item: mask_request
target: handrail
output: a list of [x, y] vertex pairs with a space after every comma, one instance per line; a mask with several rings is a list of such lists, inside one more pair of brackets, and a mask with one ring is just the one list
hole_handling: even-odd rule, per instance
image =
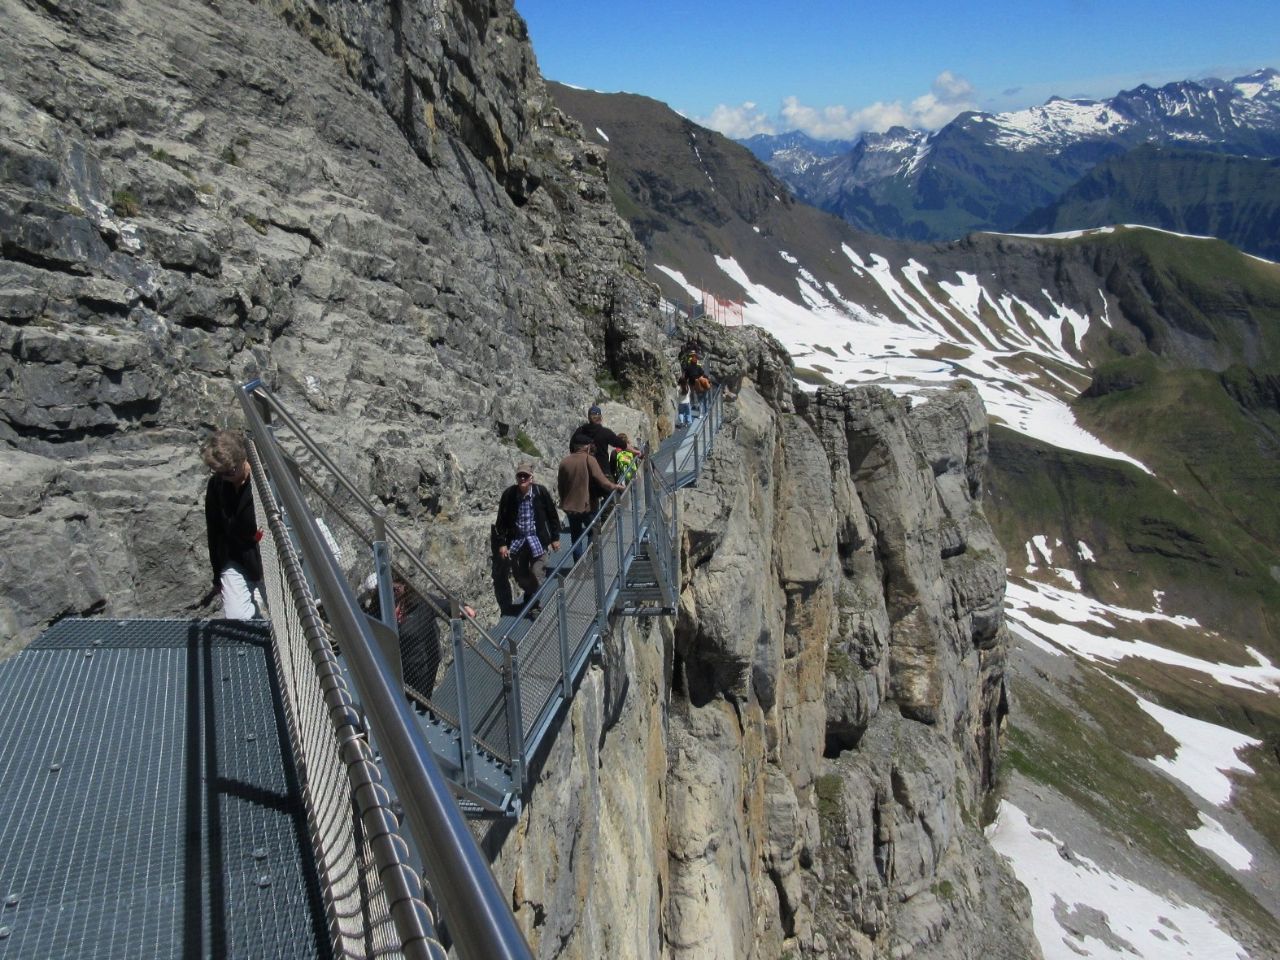
[[[292, 531], [335, 633], [342, 639], [344, 653], [392, 781], [403, 804], [410, 832], [423, 859], [424, 870], [463, 960], [528, 960], [532, 955], [505, 896], [499, 888], [464, 819], [351, 592], [327, 548], [304, 497], [254, 399], [280, 413], [282, 409], [256, 379], [240, 387], [237, 393], [255, 446], [290, 518]], [[407, 917], [409, 890], [393, 899], [392, 908], [398, 930], [412, 939], [417, 915]]]
[[[240, 390], [249, 390], [258, 400], [269, 407], [272, 415], [277, 417], [287, 425], [293, 435], [306, 450], [321, 463], [330, 474], [371, 516], [379, 513], [380, 508], [359, 490], [336, 464], [310, 436], [302, 426], [272, 393], [263, 388], [260, 380], [255, 380], [243, 386]], [[396, 547], [400, 557], [406, 558], [442, 594], [452, 597], [452, 592], [417, 555], [394, 527], [387, 525], [385, 529], [387, 537]], [[493, 636], [473, 617], [465, 617], [497, 653], [502, 648]]]

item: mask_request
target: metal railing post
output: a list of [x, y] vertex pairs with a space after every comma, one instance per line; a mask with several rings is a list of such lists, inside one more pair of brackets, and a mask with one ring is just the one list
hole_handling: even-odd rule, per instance
[[[645, 471], [639, 471], [632, 481], [632, 496], [631, 500], [632, 506], [632, 520], [633, 542], [638, 544], [640, 538], [641, 520], [640, 500], [642, 495], [647, 491], [646, 475]], [[639, 486], [641, 495], [637, 495], [636, 490]]]
[[670, 540], [671, 557], [672, 567], [674, 572], [673, 576], [674, 592], [678, 602], [682, 573], [680, 562], [680, 498], [678, 490], [672, 490], [671, 495], [673, 506], [672, 526]]
[[572, 686], [570, 648], [568, 625], [568, 615], [566, 591], [562, 580], [557, 591], [557, 627], [561, 658], [562, 676], [561, 680], [563, 697], [567, 699], [571, 696]]
[[460, 729], [459, 734], [460, 760], [463, 773], [463, 781], [466, 786], [474, 786], [475, 782], [474, 759], [475, 749], [466, 679], [465, 656], [465, 647], [463, 635], [463, 621], [459, 619], [451, 619], [450, 626], [454, 658], [454, 666]]
[[386, 540], [386, 507], [380, 507], [373, 517], [373, 549], [380, 618], [387, 626], [398, 631], [398, 627], [395, 615], [395, 601], [391, 570], [390, 553]]
[[598, 631], [602, 637], [607, 629], [607, 610], [606, 606], [607, 592], [605, 581], [603, 553], [604, 546], [603, 537], [599, 534], [593, 539], [591, 547], [593, 554], [593, 570], [596, 590]]
[[[616, 541], [617, 577], [618, 581], [622, 580], [624, 572], [625, 548], [624, 538], [625, 524], [625, 517], [622, 510], [619, 510], [615, 526], [616, 534]], [[612, 583], [610, 586], [610, 594], [613, 590]]]
[[512, 760], [512, 776], [514, 788], [518, 795], [523, 793], [525, 768], [523, 718], [518, 654], [514, 648], [514, 641], [508, 639], [508, 648], [504, 651], [503, 673], [503, 693], [505, 700], [509, 748]]

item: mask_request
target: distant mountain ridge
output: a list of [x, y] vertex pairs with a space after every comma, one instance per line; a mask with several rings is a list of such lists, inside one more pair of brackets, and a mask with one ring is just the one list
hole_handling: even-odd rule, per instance
[[779, 135], [759, 134], [741, 141], [757, 158], [768, 164], [776, 171], [794, 175], [802, 174], [816, 162], [839, 156], [855, 148], [856, 140], [819, 140], [797, 130]]
[[[865, 233], [795, 198], [745, 148], [645, 98], [584, 92], [550, 85], [552, 96], [606, 150], [610, 192], [647, 249], [647, 271], [670, 300], [685, 304], [708, 293], [740, 300], [743, 320], [773, 333], [790, 353], [795, 378], [813, 389], [872, 384], [907, 394], [926, 416], [947, 416], [928, 390], [974, 383], [992, 421], [989, 470], [970, 483], [985, 486], [984, 504], [1007, 557], [1004, 614], [1014, 625], [1013, 663], [1020, 707], [1011, 713], [1003, 808], [1055, 841], [1045, 856], [1027, 857], [1021, 842], [1002, 849], [1022, 881], [1071, 920], [1035, 922], [1046, 955], [1084, 941], [1076, 918], [1098, 917], [1097, 935], [1118, 938], [1097, 956], [1167, 960], [1165, 933], [1131, 948], [1116, 889], [1177, 890], [1242, 941], [1238, 949], [1179, 921], [1187, 946], [1178, 956], [1280, 956], [1280, 913], [1269, 878], [1280, 875], [1280, 668], [1280, 502], [1280, 266], [1246, 256], [1226, 243], [1151, 229], [1108, 226], [1051, 238], [978, 231], [949, 244], [910, 243]], [[1228, 786], [1229, 802], [1207, 804], [1188, 778], [1169, 777], [1187, 742], [1248, 735]], [[879, 163], [912, 165], [927, 146], [899, 130], [859, 145]], [[711, 320], [702, 329], [712, 372], [728, 367], [727, 335]], [[1150, 726], [1153, 714], [1195, 729], [1185, 740]], [[861, 436], [858, 457], [880, 458], [873, 439]], [[965, 458], [959, 449], [933, 465], [940, 472]], [[858, 621], [860, 600], [849, 597], [841, 615]], [[1008, 825], [1000, 816], [991, 828], [997, 838]], [[1216, 751], [1233, 765], [1234, 747]]]
[[1099, 224], [1134, 223], [1158, 224], [1182, 233], [1228, 238], [1241, 248], [1268, 259], [1280, 261], [1280, 158], [1263, 159], [1147, 145], [1100, 163], [1050, 205], [1035, 212], [1019, 225], [1020, 232], [1050, 233], [1090, 228]]
[[[841, 217], [860, 229], [905, 240], [951, 240], [975, 230], [1014, 230], [1035, 212], [1052, 205], [1099, 164], [1147, 144], [1242, 157], [1280, 157], [1280, 72], [1269, 68], [1230, 80], [1181, 81], [1156, 88], [1143, 85], [1103, 101], [1054, 98], [1039, 106], [1002, 114], [967, 112], [934, 133], [897, 128], [863, 137], [849, 150], [832, 156], [789, 134], [770, 139], [753, 137], [749, 148], [781, 177], [800, 199]], [[1218, 201], [1248, 205], [1253, 195], [1244, 191]], [[1249, 250], [1237, 235], [1222, 237]], [[1177, 221], [1150, 224], [1177, 230]]]

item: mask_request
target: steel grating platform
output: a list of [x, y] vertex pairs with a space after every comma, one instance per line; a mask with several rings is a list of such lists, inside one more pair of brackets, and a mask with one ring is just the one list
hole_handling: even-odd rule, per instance
[[74, 958], [312, 958], [332, 955], [265, 622], [88, 619], [61, 621], [16, 657], [0, 664], [0, 960], [70, 960]]

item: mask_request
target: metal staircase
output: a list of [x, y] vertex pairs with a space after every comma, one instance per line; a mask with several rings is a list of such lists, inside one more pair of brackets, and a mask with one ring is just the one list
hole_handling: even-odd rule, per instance
[[[418, 730], [469, 816], [511, 816], [519, 810], [525, 787], [524, 774], [608, 629], [612, 616], [668, 616], [676, 611], [680, 589], [678, 490], [697, 481], [723, 418], [722, 393], [715, 390], [693, 424], [676, 432], [646, 458], [625, 491], [610, 496], [585, 534], [585, 550], [576, 562], [567, 542], [548, 562], [551, 573], [523, 616], [505, 616], [490, 630], [460, 612], [462, 605], [389, 522], [381, 508], [364, 495], [269, 391], [256, 381], [242, 387], [239, 394], [256, 450], [273, 449], [286, 466], [279, 477], [266, 465], [270, 500], [284, 483], [297, 486], [331, 559], [357, 603], [364, 602], [367, 626], [413, 706]], [[390, 615], [394, 590], [400, 590], [400, 607], [428, 611], [414, 627]]]

